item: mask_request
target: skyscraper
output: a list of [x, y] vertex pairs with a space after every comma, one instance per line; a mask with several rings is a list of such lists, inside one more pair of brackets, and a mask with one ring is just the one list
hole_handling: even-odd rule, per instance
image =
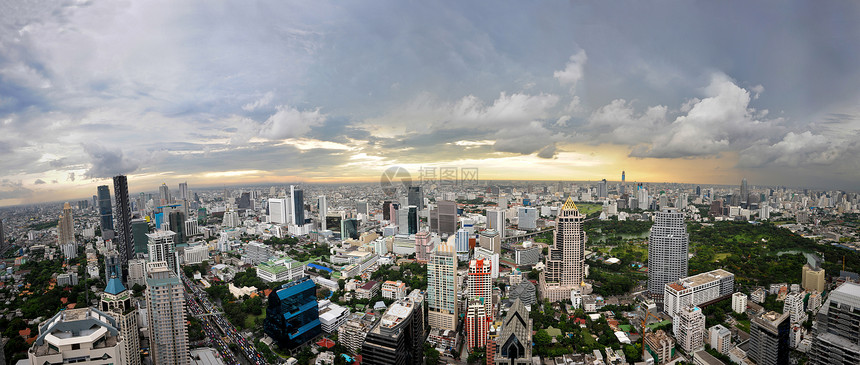
[[684, 221], [684, 213], [670, 209], [666, 209], [657, 213], [655, 221], [650, 232], [648, 250], [648, 295], [658, 303], [658, 308], [663, 308], [663, 297], [665, 285], [688, 276], [688, 260], [689, 238]]
[[607, 183], [606, 179], [603, 179], [598, 183], [597, 188], [598, 198], [604, 198], [608, 197], [608, 190]]
[[148, 240], [148, 262], [164, 262], [165, 264], [173, 273], [178, 275], [178, 266], [176, 254], [175, 239], [176, 234], [171, 231], [157, 231], [153, 233], [147, 234]]
[[159, 200], [160, 206], [165, 206], [171, 203], [170, 193], [168, 187], [165, 183], [161, 183], [163, 184], [159, 187]]
[[279, 289], [269, 294], [265, 320], [263, 326], [265, 333], [277, 342], [282, 347], [288, 349], [294, 349], [321, 334], [322, 330], [316, 296], [316, 284], [306, 276], [284, 285]]
[[537, 209], [533, 207], [519, 207], [517, 211], [518, 224], [518, 228], [522, 230], [529, 230], [529, 231], [537, 229], [537, 218], [538, 216]]
[[546, 258], [546, 270], [540, 274], [541, 286], [541, 293], [544, 298], [554, 302], [569, 299], [571, 290], [576, 289], [581, 291], [584, 283], [584, 250], [586, 239], [585, 233], [582, 229], [582, 224], [585, 217], [578, 210], [572, 198], [568, 197], [557, 217], [553, 243], [549, 248], [549, 254]]
[[789, 364], [789, 359], [790, 345], [789, 340], [790, 328], [789, 313], [780, 314], [772, 311], [751, 318], [750, 333], [750, 344], [747, 352], [749, 357], [758, 365], [766, 365]]
[[504, 238], [504, 234], [506, 226], [506, 214], [504, 209], [498, 209], [494, 210], [487, 210], [487, 228], [497, 231], [502, 239]]
[[112, 207], [109, 187], [106, 185], [102, 185], [97, 187], [98, 195], [98, 205], [100, 216], [100, 221], [102, 234], [105, 239], [113, 239], [113, 234], [114, 226], [113, 222]]
[[319, 219], [321, 226], [322, 231], [327, 229], [326, 224], [326, 218], [328, 211], [326, 196], [323, 195], [318, 198], [318, 203]]
[[117, 323], [117, 327], [125, 343], [124, 360], [121, 364], [134, 365], [140, 365], [140, 349], [139, 332], [137, 323], [138, 313], [135, 305], [132, 301], [132, 293], [124, 287], [120, 279], [114, 278], [108, 280], [107, 286], [102, 296], [100, 304], [100, 309], [114, 317]]
[[749, 197], [750, 193], [749, 195], [748, 183], [746, 178], [743, 178], [740, 187], [740, 205], [743, 207], [748, 207]]
[[387, 201], [384, 201], [382, 206], [383, 220], [391, 222], [392, 218], [391, 211], [391, 206], [393, 202], [389, 200], [385, 200]]
[[412, 206], [416, 206], [420, 210], [422, 210], [424, 206], [424, 199], [423, 190], [421, 186], [409, 186], [408, 189], [407, 201], [407, 205]]
[[288, 206], [288, 201], [285, 199], [273, 198], [269, 198], [268, 201], [269, 217], [269, 221], [274, 224], [285, 224], [289, 222], [288, 220], [289, 218], [287, 206]]
[[461, 228], [456, 232], [455, 239], [455, 247], [458, 259], [463, 260], [468, 260], [470, 252], [470, 247], [469, 243], [470, 237], [469, 231]]
[[166, 261], [157, 261], [147, 263], [146, 290], [145, 294], [150, 335], [150, 344], [153, 362], [158, 365], [189, 365], [188, 346], [188, 337], [186, 321], [184, 288], [182, 283], [174, 271], [170, 269]]
[[466, 343], [469, 350], [477, 348], [485, 348], [487, 344], [489, 329], [492, 318], [488, 316], [485, 305], [479, 300], [468, 300], [467, 311], [465, 318]]
[[437, 207], [431, 214], [431, 219], [435, 224], [431, 224], [431, 231], [435, 232], [441, 235], [446, 234], [451, 235], [455, 233], [457, 229], [457, 206], [456, 202], [442, 200], [437, 202]]
[[2, 219], [0, 219], [0, 244], [1, 246], [4, 242], [5, 244], [5, 236]]
[[492, 300], [492, 264], [489, 259], [474, 259], [470, 261], [467, 274], [468, 298], [469, 301], [478, 300], [484, 307], [484, 312], [489, 320], [494, 319], [494, 310]]
[[131, 210], [128, 192], [127, 176], [119, 175], [113, 178], [115, 199], [116, 201], [116, 236], [115, 245], [120, 256], [121, 267], [127, 272], [128, 260], [134, 258], [134, 238], [132, 230], [132, 221]]
[[810, 364], [817, 365], [823, 365], [828, 364], [837, 365], [860, 364], [860, 329], [858, 325], [860, 321], [860, 285], [847, 281], [832, 292], [817, 315], [812, 347], [809, 353]]
[[65, 202], [63, 209], [63, 212], [60, 217], [58, 224], [58, 244], [61, 245], [70, 243], [74, 244], [76, 243], [74, 233], [74, 229], [72, 209], [69, 203]]
[[296, 189], [295, 185], [291, 185], [290, 189], [291, 193], [292, 205], [292, 224], [300, 226], [304, 225], [305, 221], [304, 208], [303, 189]]
[[110, 281], [110, 279], [115, 278], [120, 280], [120, 282], [124, 281], [123, 268], [121, 258], [121, 256], [117, 250], [109, 250], [105, 255], [105, 280]]
[[427, 288], [428, 323], [431, 328], [455, 331], [457, 326], [457, 295], [458, 291], [457, 266], [457, 256], [450, 244], [446, 242], [436, 247], [435, 251], [430, 257], [427, 268], [428, 281]]
[[408, 229], [408, 234], [416, 234], [418, 231], [418, 207], [410, 205], [406, 208], [407, 210], [407, 221], [402, 223], [407, 225]]
[[673, 319], [673, 328], [678, 345], [688, 353], [691, 353], [703, 347], [704, 345], [704, 335], [706, 327], [706, 323], [705, 316], [700, 308], [695, 306], [690, 305], [683, 308], [680, 311]]
[[372, 365], [380, 364], [401, 365], [423, 365], [423, 347], [426, 336], [426, 332], [424, 320], [424, 297], [417, 288], [406, 297], [397, 300], [384, 312], [380, 321], [368, 332], [361, 350], [363, 358], [362, 363]]
[[175, 244], [179, 247], [186, 245], [187, 241], [185, 229], [184, 225], [186, 220], [183, 212], [179, 210], [171, 210], [168, 214], [169, 229], [175, 233], [176, 235], [174, 240]]
[[149, 224], [143, 219], [139, 218], [133, 220], [131, 224], [134, 246], [134, 251], [132, 256], [135, 257], [139, 254], [146, 254], [148, 249], [148, 238], [146, 235], [149, 231]]
[[430, 232], [426, 231], [422, 231], [415, 234], [415, 245], [416, 259], [421, 262], [428, 262], [430, 256], [433, 251], [433, 243]]
[[188, 194], [188, 187], [187, 182], [184, 182], [179, 184], [179, 196], [181, 200], [189, 200], [190, 196]]

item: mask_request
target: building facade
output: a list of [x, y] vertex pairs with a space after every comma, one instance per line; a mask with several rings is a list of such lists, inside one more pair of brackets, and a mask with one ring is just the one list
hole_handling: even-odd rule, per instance
[[665, 285], [688, 276], [688, 260], [689, 238], [684, 221], [684, 213], [668, 209], [657, 213], [649, 235], [648, 254], [648, 282], [647, 287], [650, 297], [657, 302], [662, 307]]
[[540, 273], [541, 289], [541, 295], [552, 302], [562, 301], [570, 298], [571, 289], [581, 290], [584, 283], [585, 273], [585, 262], [584, 251], [586, 239], [586, 235], [581, 226], [585, 217], [579, 212], [573, 200], [569, 197], [562, 207], [556, 221], [553, 243], [549, 248], [549, 254], [546, 258], [546, 269]]
[[674, 282], [666, 284], [664, 288], [664, 312], [672, 316], [678, 313], [680, 309], [689, 305], [698, 306], [705, 305], [715, 301], [727, 298], [734, 292], [734, 274], [721, 269], [717, 269], [712, 271], [680, 279]]
[[177, 276], [169, 267], [167, 262], [162, 261], [148, 263], [145, 295], [147, 307], [147, 313], [150, 335], [151, 352], [153, 362], [158, 365], [189, 365], [188, 346], [188, 328], [186, 324], [185, 293], [183, 284]]
[[679, 313], [673, 318], [673, 327], [678, 346], [690, 355], [695, 351], [701, 349], [704, 345], [705, 321], [705, 317], [702, 311], [699, 307], [692, 306], [688, 306], [681, 309]]
[[278, 290], [271, 293], [268, 298], [268, 305], [263, 327], [265, 333], [276, 341], [282, 348], [293, 349], [311, 340], [322, 333], [318, 304], [316, 297], [316, 284], [308, 278], [303, 278], [284, 285]]
[[428, 309], [428, 323], [431, 328], [449, 330], [453, 331], [457, 329], [458, 314], [457, 307], [458, 280], [457, 275], [457, 256], [452, 246], [444, 242], [436, 248], [428, 263], [428, 279], [426, 300]]
[[361, 348], [363, 359], [362, 363], [372, 365], [376, 364], [405, 365], [423, 365], [423, 346], [426, 336], [426, 330], [424, 320], [424, 303], [423, 295], [416, 289], [406, 297], [398, 300], [389, 307], [383, 314], [380, 321], [369, 331]]
[[809, 353], [810, 364], [819, 365], [837, 365], [860, 364], [860, 316], [860, 284], [847, 282], [832, 291], [817, 315], [812, 347]]
[[758, 365], [765, 365], [788, 364], [790, 348], [789, 338], [790, 326], [788, 313], [781, 314], [771, 311], [751, 318], [750, 333], [750, 343], [748, 352], [748, 356]]

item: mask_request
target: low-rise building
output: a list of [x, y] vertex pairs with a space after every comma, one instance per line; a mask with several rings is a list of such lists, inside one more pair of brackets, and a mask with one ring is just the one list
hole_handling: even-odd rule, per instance
[[265, 282], [276, 282], [291, 281], [304, 276], [304, 272], [305, 264], [294, 260], [286, 256], [281, 256], [281, 257], [261, 263], [256, 266], [257, 276]]
[[747, 295], [741, 292], [737, 292], [732, 295], [732, 308], [733, 312], [740, 314], [746, 312], [747, 302]]
[[723, 299], [731, 295], [734, 291], [734, 274], [721, 269], [720, 269], [684, 278], [672, 283], [666, 284], [664, 290], [664, 311], [671, 316], [673, 316], [686, 306], [699, 306]]
[[328, 333], [334, 333], [342, 324], [346, 322], [349, 317], [350, 313], [349, 309], [336, 304], [328, 300], [322, 300], [318, 302], [319, 314], [319, 318], [323, 332]]
[[379, 294], [380, 289], [380, 285], [378, 281], [370, 280], [363, 285], [355, 289], [356, 297], [358, 299], [370, 299], [374, 297]]
[[406, 296], [406, 285], [401, 281], [385, 281], [382, 285], [382, 294], [383, 298], [396, 300], [402, 298]]

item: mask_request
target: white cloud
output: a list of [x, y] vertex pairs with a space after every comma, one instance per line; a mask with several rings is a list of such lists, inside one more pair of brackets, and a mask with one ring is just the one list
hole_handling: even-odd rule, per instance
[[322, 124], [327, 116], [321, 113], [319, 108], [312, 110], [301, 111], [293, 107], [281, 105], [277, 107], [277, 112], [268, 118], [261, 128], [260, 136], [271, 139], [282, 139], [303, 137], [312, 127]]
[[269, 105], [272, 101], [275, 95], [271, 92], [268, 92], [261, 97], [261, 98], [249, 103], [242, 106], [242, 109], [250, 112]]
[[806, 131], [800, 133], [790, 132], [786, 134], [782, 140], [772, 145], [765, 140], [759, 141], [740, 152], [738, 165], [742, 167], [754, 167], [777, 166], [797, 167], [811, 165], [830, 165], [847, 154], [855, 154], [857, 146], [852, 146], [844, 140], [838, 140]]
[[553, 75], [562, 85], [570, 85], [573, 89], [579, 81], [584, 77], [584, 67], [587, 61], [587, 56], [585, 50], [581, 50], [570, 57], [569, 61], [566, 65], [564, 70], [555, 71]]

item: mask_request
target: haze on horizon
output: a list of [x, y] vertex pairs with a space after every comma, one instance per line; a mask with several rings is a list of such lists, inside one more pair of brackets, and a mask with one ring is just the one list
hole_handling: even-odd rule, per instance
[[7, 2], [0, 11], [0, 206], [90, 196], [114, 174], [128, 174], [131, 191], [154, 190], [163, 182], [205, 186], [258, 183], [375, 181], [388, 166], [399, 165], [414, 171], [426, 166], [479, 167], [481, 180], [617, 180], [626, 169], [628, 181], [737, 184], [744, 175], [753, 184], [857, 190], [860, 117], [860, 4], [795, 1], [551, 3], [489, 2], [238, 2], [98, 1]]

